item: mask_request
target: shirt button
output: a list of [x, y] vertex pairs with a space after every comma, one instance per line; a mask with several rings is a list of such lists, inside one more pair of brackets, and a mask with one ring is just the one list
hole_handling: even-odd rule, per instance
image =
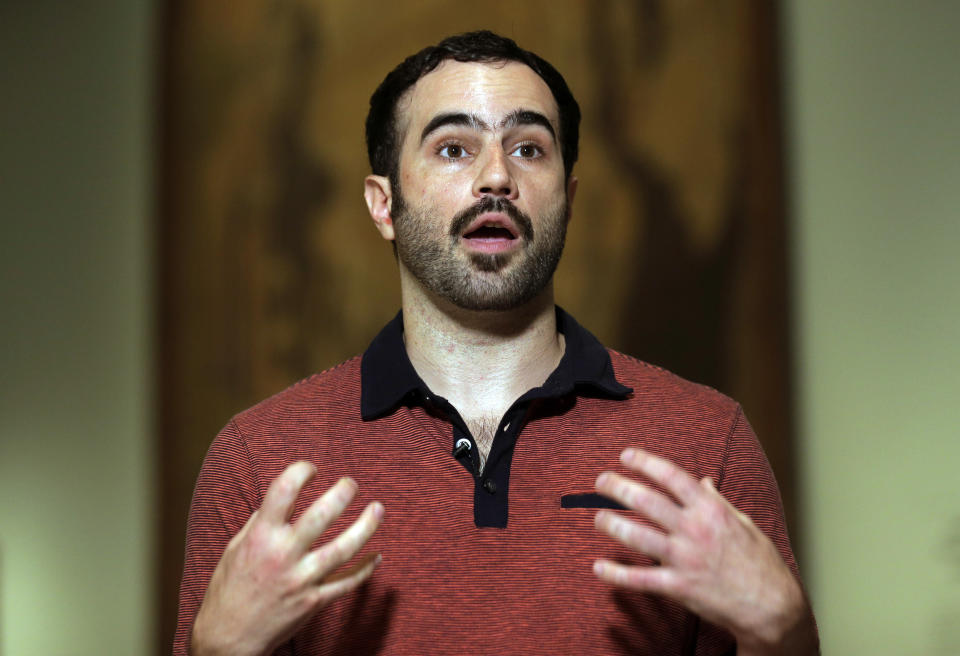
[[491, 494], [495, 494], [497, 487], [495, 482], [492, 479], [488, 478], [483, 481], [482, 486], [484, 490]]

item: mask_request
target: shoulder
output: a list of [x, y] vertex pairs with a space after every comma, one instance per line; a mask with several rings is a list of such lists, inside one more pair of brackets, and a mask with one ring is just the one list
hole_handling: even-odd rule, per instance
[[360, 419], [360, 355], [326, 370], [312, 375], [234, 416], [231, 423], [244, 435], [255, 435], [265, 431], [275, 434], [291, 430], [320, 421], [342, 421], [352, 418]]
[[[617, 380], [634, 391], [624, 400], [616, 403], [610, 421], [629, 433], [640, 434], [636, 439], [642, 438], [642, 446], [678, 463], [693, 471], [708, 462], [722, 469], [732, 438], [744, 422], [740, 405], [731, 398], [708, 386], [692, 382], [666, 370], [613, 350], [608, 350]], [[708, 472], [699, 475], [713, 475], [717, 472]]]
[[611, 349], [607, 349], [616, 378], [620, 383], [633, 389], [632, 399], [635, 403], [654, 404], [663, 411], [674, 409], [687, 412], [695, 411], [699, 414], [717, 414], [729, 417], [740, 413], [740, 407], [737, 402], [714, 388], [687, 380], [665, 369]]
[[309, 460], [317, 464], [349, 435], [356, 433], [363, 423], [360, 412], [360, 356], [306, 378], [234, 416], [214, 440], [208, 452], [205, 465], [222, 478], [224, 471], [231, 471], [230, 476], [238, 476], [237, 471], [246, 470], [250, 478], [257, 481], [261, 490], [289, 464], [298, 460]]

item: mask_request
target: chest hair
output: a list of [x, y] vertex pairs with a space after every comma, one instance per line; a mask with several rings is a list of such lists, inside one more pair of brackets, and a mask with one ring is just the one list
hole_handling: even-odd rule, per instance
[[499, 425], [499, 418], [492, 416], [477, 416], [479, 417], [463, 418], [473, 437], [478, 449], [480, 469], [482, 471], [490, 451], [495, 434]]

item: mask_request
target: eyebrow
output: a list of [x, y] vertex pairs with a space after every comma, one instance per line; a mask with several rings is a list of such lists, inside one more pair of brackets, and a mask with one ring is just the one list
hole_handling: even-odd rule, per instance
[[500, 122], [499, 127], [502, 129], [513, 127], [519, 125], [538, 125], [546, 129], [554, 140], [556, 140], [556, 136], [554, 128], [550, 121], [541, 113], [529, 110], [518, 109], [510, 113]]
[[[475, 130], [490, 131], [490, 126], [476, 115], [459, 112], [450, 112], [436, 115], [430, 120], [421, 133], [420, 143], [422, 144], [431, 133], [447, 125], [453, 125], [469, 127]], [[500, 130], [521, 125], [539, 125], [548, 131], [553, 139], [556, 140], [556, 134], [553, 126], [544, 114], [530, 110], [518, 109], [508, 114], [497, 126]]]

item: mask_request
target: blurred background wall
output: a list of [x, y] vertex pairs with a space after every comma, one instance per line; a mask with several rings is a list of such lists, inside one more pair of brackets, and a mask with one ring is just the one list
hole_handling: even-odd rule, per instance
[[813, 2], [797, 0], [786, 4], [787, 78], [795, 235], [794, 248], [800, 403], [799, 439], [806, 525], [804, 533], [807, 579], [813, 591], [827, 654], [958, 654], [960, 642], [960, 388], [960, 159], [957, 146], [960, 129], [960, 48], [954, 31], [960, 23], [960, 2]]
[[151, 307], [152, 171], [153, 3], [146, 0], [72, 2], [5, 0], [0, 5], [0, 345], [0, 652], [3, 656], [36, 655], [151, 654], [155, 605], [153, 566], [155, 509], [152, 431]]
[[[960, 623], [960, 493], [953, 470], [960, 457], [958, 434], [960, 264], [952, 249], [960, 237], [960, 169], [950, 136], [960, 132], [956, 114], [960, 85], [954, 70], [959, 50], [947, 37], [960, 16], [949, 3], [794, 2], [783, 4], [789, 166], [792, 173], [795, 320], [801, 486], [805, 508], [803, 530], [793, 538], [805, 548], [802, 565], [819, 617], [826, 654], [955, 653]], [[14, 1], [0, 4], [0, 272], [0, 654], [143, 654], [155, 651], [155, 461], [152, 432], [153, 218], [153, 98], [155, 6], [149, 1], [100, 0], [76, 4]]]

